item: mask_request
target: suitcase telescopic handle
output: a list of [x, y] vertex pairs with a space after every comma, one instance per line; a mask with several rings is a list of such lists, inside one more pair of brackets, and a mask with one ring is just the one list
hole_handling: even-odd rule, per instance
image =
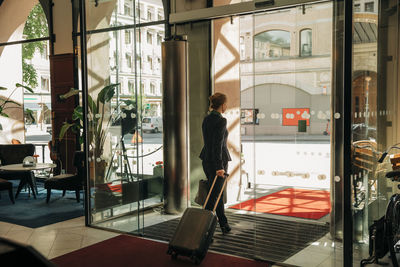
[[[225, 173], [225, 177], [221, 177], [224, 179], [224, 182], [220, 192], [219, 193], [218, 197], [215, 203], [213, 210], [214, 213], [215, 211], [221, 196], [223, 192], [227, 182], [227, 180], [226, 178], [230, 175], [227, 173]], [[214, 179], [211, 187], [207, 195], [207, 197], [204, 203], [203, 208], [204, 210], [207, 204], [214, 187], [215, 184], [218, 177], [218, 175], [216, 175]]]

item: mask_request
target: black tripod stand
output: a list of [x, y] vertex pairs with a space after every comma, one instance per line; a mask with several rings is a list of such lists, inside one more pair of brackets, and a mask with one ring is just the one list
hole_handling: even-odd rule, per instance
[[120, 144], [121, 144], [123, 161], [124, 169], [125, 172], [128, 176], [128, 181], [132, 181], [133, 179], [132, 173], [128, 158], [124, 140], [124, 134], [121, 135]]

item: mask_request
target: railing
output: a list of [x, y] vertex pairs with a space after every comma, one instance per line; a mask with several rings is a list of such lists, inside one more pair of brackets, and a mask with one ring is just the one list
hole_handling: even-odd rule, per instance
[[[48, 143], [47, 142], [43, 143], [39, 142], [36, 143], [32, 142], [26, 142], [33, 144], [35, 147], [35, 154], [39, 155], [42, 159], [41, 158], [42, 163], [52, 163], [52, 161], [50, 157], [50, 151], [48, 147]], [[41, 159], [37, 160], [40, 161], [40, 160]]]

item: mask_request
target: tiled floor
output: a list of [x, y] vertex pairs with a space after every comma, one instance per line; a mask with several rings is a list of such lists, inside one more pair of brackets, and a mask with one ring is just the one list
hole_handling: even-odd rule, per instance
[[[108, 239], [116, 236], [120, 234], [92, 228], [84, 226], [84, 217], [80, 217], [74, 219], [34, 229], [4, 222], [0, 222], [0, 236], [23, 243], [28, 244], [32, 246], [45, 256], [50, 259]], [[343, 266], [342, 260], [343, 260], [341, 243], [334, 242], [327, 236], [319, 240], [300, 252], [288, 259], [285, 263], [296, 266], [313, 267], [339, 267]], [[353, 266], [359, 266], [361, 255], [360, 249], [355, 248], [354, 262]], [[370, 267], [379, 266], [381, 265], [367, 265]], [[387, 258], [382, 261], [390, 262]]]
[[30, 228], [4, 222], [0, 222], [0, 236], [32, 246], [45, 256], [50, 259], [108, 239], [117, 236], [118, 234], [111, 232], [85, 227], [84, 217], [80, 217], [74, 219], [46, 226], [38, 228]]
[[[342, 243], [332, 241], [329, 237], [329, 233], [327, 235], [290, 258], [284, 263], [305, 267], [343, 267], [343, 248]], [[368, 257], [368, 251], [367, 253], [368, 245], [355, 245], [353, 248], [353, 266], [357, 267], [360, 266], [360, 261], [363, 259]], [[387, 256], [379, 261], [389, 263], [388, 266], [392, 266], [390, 260]], [[368, 264], [367, 267], [378, 267], [383, 265], [373, 264]]]

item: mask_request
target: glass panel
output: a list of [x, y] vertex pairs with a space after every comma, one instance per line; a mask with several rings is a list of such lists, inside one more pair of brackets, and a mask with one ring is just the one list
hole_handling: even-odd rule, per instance
[[[393, 155], [400, 153], [396, 149], [386, 150], [391, 146], [399, 142], [398, 131], [398, 125], [396, 121], [398, 94], [398, 69], [396, 64], [386, 58], [398, 57], [398, 1], [375, 1], [367, 1], [354, 9], [353, 67], [352, 106], [353, 115], [352, 122], [352, 191], [354, 239], [354, 265], [359, 264], [360, 260], [370, 257], [370, 248], [374, 246], [369, 229], [374, 223], [386, 214], [388, 219], [397, 212], [388, 212], [387, 206], [392, 195], [398, 192], [397, 183], [385, 178], [385, 174], [395, 168]], [[389, 239], [392, 243], [388, 246], [392, 251], [395, 244], [398, 240], [397, 221], [394, 221], [393, 235]], [[378, 161], [382, 156], [385, 150], [390, 154], [384, 158], [382, 164]], [[376, 240], [384, 235], [378, 230]], [[391, 262], [387, 255], [381, 260]], [[376, 243], [377, 249], [382, 249], [382, 244]], [[389, 229], [393, 224], [389, 223], [385, 228]]]
[[[161, 85], [161, 41], [164, 37], [164, 25], [155, 25], [144, 28], [118, 30], [88, 35], [88, 65], [89, 95], [94, 101], [95, 107], [89, 113], [90, 137], [90, 150], [91, 180], [91, 211], [92, 223], [98, 226], [133, 233], [142, 233], [144, 222], [144, 211], [163, 205], [163, 162], [162, 133], [163, 127], [161, 98], [162, 94]], [[115, 24], [131, 12], [126, 5], [124, 15], [114, 11], [111, 22]], [[152, 6], [150, 1], [146, 6]]]
[[[128, 0], [106, 1], [98, 1], [97, 7], [95, 0], [91, 0], [87, 8], [87, 30], [93, 30], [119, 26], [129, 25], [159, 21], [164, 20], [164, 12], [162, 0]], [[114, 8], [111, 7], [115, 4]]]
[[[257, 219], [254, 225], [255, 257], [300, 266], [318, 266], [331, 263], [340, 264], [340, 260], [336, 262], [336, 254], [341, 254], [341, 245], [329, 235], [329, 228], [331, 204], [331, 163], [330, 122], [332, 117], [330, 103], [332, 87], [332, 50], [333, 4], [328, 2], [283, 9], [278, 11], [261, 13], [251, 16], [241, 18], [240, 40], [241, 52], [241, 112], [243, 159], [242, 172], [249, 175], [251, 188], [246, 189], [245, 194], [247, 202], [240, 201], [239, 208], [243, 210], [250, 210]], [[284, 253], [278, 248], [289, 244], [291, 248]], [[253, 56], [249, 55], [245, 48], [253, 49]], [[293, 227], [289, 234], [286, 229]]]

